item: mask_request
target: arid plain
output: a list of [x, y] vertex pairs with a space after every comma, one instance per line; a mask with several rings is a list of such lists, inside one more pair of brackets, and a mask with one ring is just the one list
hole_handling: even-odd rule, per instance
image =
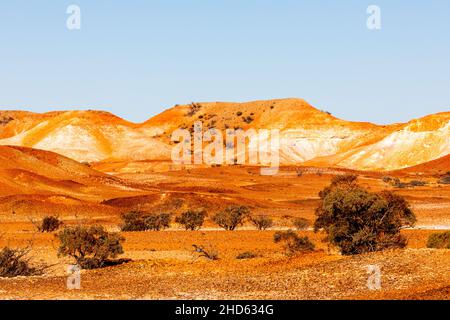
[[[38, 114], [10, 111], [0, 111], [0, 247], [30, 247], [31, 261], [51, 266], [42, 276], [0, 278], [0, 298], [7, 299], [448, 299], [450, 295], [450, 251], [446, 249], [430, 249], [425, 246], [430, 233], [450, 229], [450, 184], [441, 183], [450, 170], [450, 112], [433, 115], [404, 124], [381, 126], [368, 123], [354, 123], [340, 120], [297, 99], [289, 99], [239, 104], [196, 104], [175, 107], [141, 124], [133, 124], [109, 114], [98, 112], [67, 112]], [[334, 176], [347, 173], [358, 175], [359, 184], [371, 191], [391, 190], [405, 198], [417, 216], [416, 227], [402, 231], [409, 241], [406, 248], [349, 256], [342, 255], [322, 241], [324, 234], [306, 230], [297, 233], [309, 236], [316, 245], [316, 251], [288, 257], [273, 239], [275, 231], [293, 228], [292, 219], [299, 216], [314, 222], [320, 191], [328, 185]], [[69, 258], [57, 256], [58, 241], [53, 233], [39, 233], [35, 224], [48, 215], [57, 215], [66, 226], [101, 224], [109, 231], [120, 231], [121, 214], [132, 211], [170, 214], [174, 217], [191, 208], [204, 208], [209, 216], [199, 231], [186, 231], [173, 221], [170, 228], [161, 231], [121, 232], [125, 239], [123, 259], [130, 259], [123, 264], [81, 272], [81, 289], [72, 291], [67, 288], [67, 266], [73, 262]], [[191, 128], [195, 121], [202, 121], [205, 127], [232, 128], [279, 128], [295, 143], [281, 153], [281, 167], [275, 176], [260, 175], [260, 166], [224, 165], [175, 166], [170, 160], [170, 133], [177, 128]], [[275, 225], [267, 230], [257, 230], [248, 222], [233, 231], [224, 231], [211, 221], [211, 215], [231, 205], [246, 205], [253, 215], [270, 215]], [[381, 290], [370, 290], [367, 284], [367, 265], [378, 265], [381, 270]], [[216, 248], [220, 258], [214, 262], [200, 257], [192, 248], [194, 244]], [[240, 254], [250, 251], [257, 255], [251, 259], [235, 259]], [[401, 182], [395, 185], [386, 176]], [[420, 185], [410, 184], [411, 181], [422, 181]]]

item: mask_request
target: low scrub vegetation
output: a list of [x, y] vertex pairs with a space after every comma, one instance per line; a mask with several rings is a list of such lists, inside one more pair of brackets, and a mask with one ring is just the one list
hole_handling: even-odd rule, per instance
[[31, 276], [42, 275], [47, 267], [42, 265], [31, 265], [31, 258], [29, 257], [30, 249], [13, 249], [8, 247], [4, 247], [0, 252], [0, 277], [4, 277], [9, 278], [20, 276]]
[[257, 254], [250, 251], [246, 251], [241, 253], [236, 256], [236, 259], [249, 259], [256, 258], [258, 255]]
[[294, 226], [297, 230], [306, 230], [309, 228], [310, 224], [309, 220], [308, 220], [304, 218], [298, 217], [299, 218], [294, 218], [292, 222]]
[[226, 230], [231, 231], [235, 230], [238, 225], [242, 225], [244, 223], [245, 219], [249, 217], [250, 211], [248, 207], [242, 206], [231, 206], [222, 211], [217, 213], [211, 218], [215, 223]]
[[448, 173], [440, 177], [440, 179], [438, 181], [439, 184], [450, 184], [450, 173]]
[[60, 242], [58, 253], [61, 256], [69, 256], [75, 259], [76, 263], [83, 269], [91, 269], [103, 267], [112, 262], [111, 260], [123, 253], [122, 243], [125, 239], [118, 233], [108, 232], [101, 226], [93, 226], [89, 227], [79, 226], [74, 227], [67, 227], [58, 233], [57, 236]]
[[159, 231], [170, 227], [170, 222], [171, 218], [170, 214], [163, 213], [159, 214], [150, 214], [146, 215], [142, 213], [138, 212], [130, 212], [122, 215], [123, 224], [121, 226], [121, 231], [127, 231], [131, 232], [136, 231], [146, 231], [148, 230]]
[[259, 230], [265, 230], [273, 226], [273, 221], [270, 217], [263, 215], [257, 215], [259, 216], [254, 216], [250, 218], [250, 220], [255, 227]]
[[176, 217], [175, 222], [180, 224], [181, 225], [187, 230], [193, 230], [191, 231], [197, 230], [201, 228], [207, 215], [206, 211], [202, 209], [198, 210], [189, 210], [185, 212], [183, 212], [180, 216]]
[[38, 231], [41, 232], [53, 232], [59, 229], [63, 224], [57, 217], [53, 216], [45, 216], [40, 225], [38, 225]]
[[445, 231], [447, 232], [434, 233], [430, 235], [427, 242], [427, 247], [429, 248], [444, 249], [450, 249], [450, 231]]
[[294, 231], [290, 230], [286, 231], [279, 231], [274, 234], [274, 243], [282, 243], [285, 250], [286, 255], [290, 256], [298, 253], [305, 252], [314, 251], [315, 246], [310, 240], [307, 236], [303, 237], [299, 237]]
[[314, 224], [315, 231], [324, 230], [327, 234], [328, 241], [339, 248], [342, 254], [347, 255], [377, 251], [389, 248], [403, 248], [406, 244], [406, 240], [400, 233], [401, 228], [413, 226], [416, 220], [415, 216], [406, 200], [402, 197], [387, 191], [372, 193], [359, 186], [356, 181], [356, 176], [348, 175], [346, 176], [338, 176], [333, 179], [331, 185], [320, 192], [320, 204], [316, 211], [317, 218]]

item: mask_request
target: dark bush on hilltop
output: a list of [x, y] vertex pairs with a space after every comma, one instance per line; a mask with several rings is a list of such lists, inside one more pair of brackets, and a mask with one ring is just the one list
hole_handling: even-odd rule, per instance
[[238, 225], [242, 225], [247, 217], [249, 217], [250, 211], [248, 207], [242, 206], [231, 206], [222, 211], [217, 213], [211, 218], [215, 223], [226, 230], [231, 231], [235, 230]]
[[304, 218], [298, 217], [293, 219], [293, 223], [294, 227], [298, 230], [307, 230], [310, 225], [310, 221]]
[[256, 226], [258, 230], [265, 230], [273, 226], [273, 221], [270, 217], [263, 215], [259, 215], [250, 218], [251, 222]]
[[202, 209], [198, 210], [189, 210], [185, 212], [183, 212], [180, 216], [176, 217], [175, 222], [180, 224], [187, 230], [192, 230], [192, 231], [200, 229], [204, 222], [205, 218], [207, 215], [206, 211]]
[[431, 234], [428, 239], [427, 243], [427, 247], [429, 248], [446, 249], [450, 249], [450, 231], [445, 231], [447, 232], [435, 233]]
[[337, 246], [344, 255], [357, 254], [382, 250], [388, 248], [403, 248], [406, 244], [406, 239], [400, 234], [400, 230], [405, 227], [413, 226], [416, 220], [415, 216], [404, 198], [387, 191], [379, 193], [371, 193], [359, 186], [353, 176], [332, 179], [331, 185], [320, 192], [320, 203], [316, 211], [317, 218], [314, 224], [315, 231], [322, 229], [328, 234], [327, 238], [330, 243]]
[[63, 224], [57, 217], [51, 216], [46, 216], [38, 227], [38, 231], [41, 232], [52, 232], [58, 230]]
[[10, 278], [20, 276], [29, 276], [42, 275], [47, 267], [41, 265], [39, 266], [31, 266], [29, 255], [30, 249], [13, 249], [8, 247], [4, 247], [0, 252], [0, 277]]
[[290, 230], [286, 231], [279, 231], [274, 234], [274, 243], [283, 243], [284, 248], [285, 252], [288, 256], [296, 254], [296, 253], [312, 251], [314, 250], [315, 246], [310, 240], [307, 236], [303, 237], [299, 237], [294, 231]]
[[130, 212], [122, 215], [123, 224], [121, 226], [121, 230], [130, 232], [151, 230], [158, 231], [170, 227], [170, 221], [171, 217], [170, 214], [163, 213], [161, 214], [148, 214], [146, 215], [140, 212]]
[[66, 227], [56, 235], [60, 241], [58, 255], [63, 256], [69, 256], [74, 258], [79, 266], [84, 269], [89, 269], [100, 268], [105, 266], [120, 254], [123, 253], [122, 243], [125, 239], [118, 233], [107, 232], [102, 226], [93, 226], [89, 227], [79, 226], [74, 227]]

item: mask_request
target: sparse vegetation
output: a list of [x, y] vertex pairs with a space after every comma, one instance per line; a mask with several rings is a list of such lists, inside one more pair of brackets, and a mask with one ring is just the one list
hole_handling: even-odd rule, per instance
[[10, 278], [20, 276], [31, 276], [42, 275], [47, 267], [42, 265], [36, 265], [32, 266], [30, 260], [29, 254], [30, 250], [28, 249], [13, 249], [8, 247], [4, 247], [0, 252], [0, 277]]
[[303, 237], [299, 237], [294, 231], [290, 230], [286, 231], [279, 231], [274, 234], [274, 243], [283, 243], [286, 255], [290, 256], [302, 252], [308, 252], [314, 250], [315, 246], [310, 240], [307, 236]]
[[432, 233], [429, 237], [427, 243], [427, 247], [429, 248], [444, 249], [450, 249], [450, 231], [446, 231], [444, 232]]
[[242, 117], [242, 121], [243, 121], [248, 124], [251, 124], [249, 123], [253, 122], [254, 118], [252, 116], [248, 116], [246, 117]]
[[192, 230], [192, 231], [200, 229], [204, 222], [205, 218], [207, 215], [206, 211], [202, 209], [198, 210], [189, 210], [185, 212], [183, 212], [180, 216], [176, 217], [175, 222], [180, 224], [187, 230]]
[[207, 248], [203, 246], [193, 244], [195, 245], [191, 245], [194, 247], [194, 252], [197, 253], [198, 253], [199, 257], [204, 257], [210, 260], [217, 260], [219, 259], [219, 255], [218, 251], [215, 247], [211, 246], [210, 246]]
[[293, 219], [293, 223], [294, 227], [298, 230], [307, 230], [310, 225], [310, 221], [304, 218], [298, 217]]
[[450, 184], [450, 173], [446, 173], [448, 174], [442, 176], [438, 181], [439, 184]]
[[349, 255], [382, 250], [388, 248], [403, 248], [406, 244], [406, 240], [399, 232], [404, 227], [413, 226], [416, 220], [415, 216], [404, 198], [387, 191], [376, 193], [368, 192], [357, 184], [355, 175], [334, 177], [330, 186], [319, 192], [321, 202], [316, 211], [317, 219], [314, 224], [315, 231], [322, 229], [327, 233], [328, 241], [339, 248], [344, 255]]
[[57, 218], [58, 217], [52, 216], [46, 216], [38, 227], [38, 231], [41, 232], [53, 232], [59, 229], [63, 224], [64, 223]]
[[156, 231], [170, 227], [170, 221], [171, 217], [170, 214], [163, 213], [159, 214], [151, 214], [145, 215], [140, 212], [133, 211], [129, 213], [122, 215], [123, 224], [121, 226], [121, 230], [130, 232], [151, 230]]
[[112, 259], [123, 253], [122, 243], [125, 239], [118, 233], [108, 232], [101, 226], [93, 226], [89, 227], [79, 226], [74, 227], [67, 227], [58, 233], [57, 236], [60, 242], [58, 253], [61, 256], [69, 256], [75, 259], [76, 263], [83, 269], [91, 269], [104, 267]]
[[242, 206], [231, 206], [222, 211], [217, 213], [211, 218], [215, 223], [226, 230], [231, 231], [235, 230], [238, 225], [242, 225], [247, 217], [249, 216], [250, 211], [248, 207]]
[[251, 259], [257, 257], [257, 254], [254, 253], [250, 251], [246, 251], [241, 253], [236, 256], [236, 259]]
[[252, 217], [251, 216], [250, 220], [255, 226], [259, 230], [265, 230], [273, 226], [273, 220], [269, 217], [265, 215], [260, 215]]
[[199, 110], [200, 112], [201, 106], [201, 104], [192, 102], [190, 105], [190, 109], [188, 113], [187, 112], [187, 116], [191, 117], [195, 115]]

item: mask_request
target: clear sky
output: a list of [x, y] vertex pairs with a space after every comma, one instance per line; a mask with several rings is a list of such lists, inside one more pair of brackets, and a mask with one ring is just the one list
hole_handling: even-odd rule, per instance
[[[318, 108], [326, 110], [343, 119], [383, 123], [400, 122], [431, 113], [450, 110], [450, 0], [411, 1], [373, 0], [320, 1], [278, 0], [134, 0], [123, 1], [101, 0], [15, 0], [0, 2], [0, 108], [29, 110], [39, 112], [61, 109], [98, 109], [110, 111], [131, 121], [141, 122], [171, 106], [194, 101], [243, 101], [290, 97], [304, 98]], [[81, 8], [81, 30], [69, 31], [66, 27], [66, 8], [75, 3]], [[381, 8], [381, 30], [368, 30], [366, 8], [373, 3]]]

